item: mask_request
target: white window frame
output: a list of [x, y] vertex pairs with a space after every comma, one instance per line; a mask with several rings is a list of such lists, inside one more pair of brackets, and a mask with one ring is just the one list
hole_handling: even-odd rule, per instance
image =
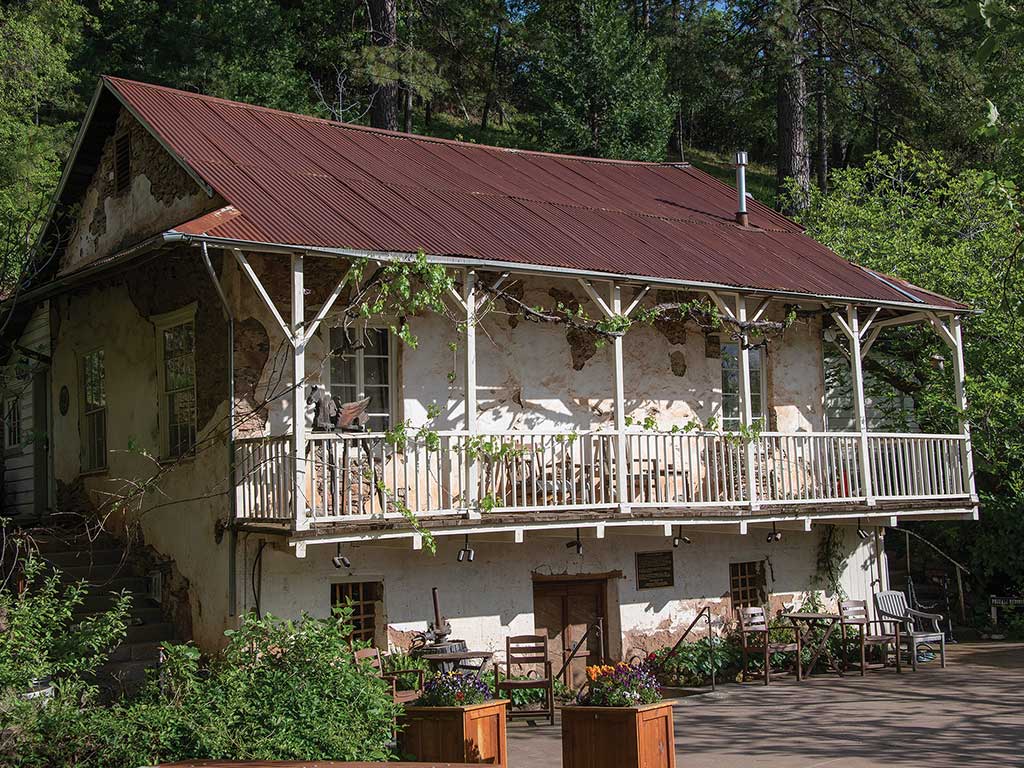
[[[198, 399], [196, 390], [198, 374], [198, 358], [196, 351], [197, 330], [195, 320], [197, 304], [193, 303], [181, 309], [151, 318], [155, 328], [156, 338], [156, 363], [158, 379], [158, 420], [160, 432], [160, 456], [162, 460], [175, 460], [192, 455], [195, 444], [186, 452], [172, 455], [170, 443], [170, 426], [168, 422], [167, 403], [168, 394], [166, 377], [164, 332], [172, 328], [191, 323], [193, 330], [193, 380], [192, 389], [195, 402], [198, 408]], [[197, 443], [198, 441], [198, 424], [194, 422], [193, 426]]]
[[21, 449], [21, 428], [22, 418], [21, 409], [22, 405], [20, 396], [11, 395], [4, 399], [2, 406], [4, 415], [3, 434], [3, 445], [6, 452], [10, 452]]
[[[725, 349], [728, 345], [737, 347], [735, 358], [737, 362], [736, 369], [739, 374], [739, 343], [732, 339], [720, 338], [720, 344], [719, 377], [721, 426], [726, 431], [737, 431], [742, 423], [742, 414], [735, 417], [727, 417], [725, 407], [726, 394], [724, 383], [725, 363], [727, 359]], [[761, 421], [763, 425], [767, 423], [767, 379], [766, 370], [767, 358], [764, 347], [757, 347], [750, 350], [751, 356], [758, 355], [760, 360], [760, 397], [761, 413], [754, 412], [752, 407], [752, 415], [754, 422]], [[737, 389], [737, 399], [740, 391]]]
[[[82, 410], [80, 419], [82, 440], [81, 463], [81, 471], [85, 473], [105, 471], [108, 467], [108, 422], [109, 406], [107, 402], [108, 393], [106, 385], [107, 361], [104, 347], [97, 347], [82, 353], [80, 357], [80, 374], [79, 378], [81, 390], [80, 402]], [[96, 354], [103, 354], [103, 395], [104, 403], [102, 407], [90, 409], [87, 400], [88, 389], [86, 380], [87, 370], [86, 360]], [[90, 433], [89, 426], [91, 422], [90, 417], [102, 412], [103, 416], [102, 442], [103, 446], [102, 456], [96, 465], [91, 465], [88, 460], [92, 446], [96, 442], [95, 436]]]
[[[387, 368], [388, 382], [388, 429], [393, 428], [400, 420], [398, 391], [399, 387], [398, 374], [399, 339], [385, 323], [359, 322], [352, 332], [354, 334], [361, 334], [367, 331], [382, 331], [386, 334], [388, 341]], [[324, 347], [326, 351], [326, 360], [324, 378], [326, 391], [333, 395], [332, 364], [333, 349], [330, 338], [331, 334], [339, 326], [330, 326], [322, 329]], [[356, 395], [357, 400], [365, 398], [365, 377], [364, 348], [355, 349]], [[366, 415], [370, 418], [384, 415], [368, 411]]]

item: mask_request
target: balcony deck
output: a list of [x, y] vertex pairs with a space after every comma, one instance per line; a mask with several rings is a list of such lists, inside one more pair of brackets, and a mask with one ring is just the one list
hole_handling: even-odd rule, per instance
[[[295, 530], [408, 530], [407, 518], [412, 515], [429, 527], [447, 527], [471, 520], [473, 525], [514, 525], [573, 520], [588, 521], [667, 520], [683, 516], [718, 520], [819, 512], [825, 509], [834, 515], [883, 514], [893, 510], [959, 510], [976, 506], [971, 478], [966, 470], [967, 437], [956, 434], [838, 433], [761, 433], [750, 439], [727, 433], [668, 431], [505, 432], [471, 435], [467, 432], [420, 430], [398, 437], [383, 433], [313, 433], [308, 436], [306, 454], [297, 466], [303, 477], [297, 483], [289, 436], [246, 439], [236, 441], [236, 509], [241, 523], [279, 523]], [[295, 488], [305, 489], [299, 505], [294, 505]]]

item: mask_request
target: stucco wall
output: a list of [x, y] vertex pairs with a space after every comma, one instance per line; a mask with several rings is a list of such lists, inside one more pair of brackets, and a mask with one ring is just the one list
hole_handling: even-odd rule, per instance
[[[194, 218], [224, 205], [223, 199], [216, 195], [211, 198], [135, 119], [123, 108], [117, 118], [115, 132], [105, 141], [97, 168], [80, 202], [81, 211], [60, 262], [60, 271], [67, 272]], [[128, 189], [115, 191], [114, 170], [115, 137], [125, 131], [130, 135], [130, 154], [131, 182]]]
[[[384, 608], [392, 642], [404, 640], [403, 633], [425, 629], [431, 616], [430, 587], [439, 587], [443, 614], [451, 620], [453, 636], [466, 640], [471, 648], [503, 651], [505, 636], [534, 631], [533, 575], [594, 574], [621, 571], [623, 576], [609, 581], [608, 620], [611, 654], [625, 658], [674, 641], [704, 603], [712, 606], [717, 628], [733, 621], [729, 581], [729, 562], [766, 561], [767, 585], [774, 607], [801, 602], [815, 585], [816, 561], [821, 531], [804, 532], [786, 531], [781, 542], [768, 544], [759, 528], [747, 534], [688, 532], [693, 543], [672, 550], [670, 538], [654, 535], [609, 535], [604, 539], [585, 538], [583, 557], [564, 547], [568, 534], [527, 534], [524, 544], [474, 537], [475, 561], [458, 563], [456, 557], [462, 537], [440, 537], [436, 555], [411, 549], [408, 543], [345, 545], [352, 569], [336, 569], [331, 562], [333, 546], [311, 546], [305, 559], [296, 559], [289, 548], [265, 547], [259, 576], [260, 610], [282, 617], [295, 617], [304, 611], [321, 617], [330, 614], [330, 584], [347, 581], [383, 581]], [[872, 580], [876, 578], [873, 541], [861, 542], [853, 528], [843, 528], [843, 547], [846, 557], [841, 582], [849, 599], [870, 599]], [[675, 587], [639, 590], [636, 583], [635, 552], [673, 551]], [[254, 534], [244, 540], [238, 576], [244, 608], [254, 608], [251, 572], [260, 537]]]

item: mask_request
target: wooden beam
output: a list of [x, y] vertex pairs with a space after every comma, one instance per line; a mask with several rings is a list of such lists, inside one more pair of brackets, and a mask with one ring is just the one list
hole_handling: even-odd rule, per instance
[[860, 478], [861, 492], [865, 497], [868, 506], [874, 506], [875, 502], [871, 481], [870, 453], [869, 449], [864, 388], [863, 359], [859, 321], [858, 308], [852, 304], [847, 307], [847, 317], [845, 321], [836, 313], [832, 313], [835, 318], [848, 332], [848, 338], [850, 345], [850, 358], [855, 414], [855, 422], [859, 435]]
[[295, 508], [294, 517], [296, 530], [309, 530], [310, 522], [305, 510], [305, 451], [306, 447], [305, 426], [305, 337], [303, 330], [305, 309], [304, 304], [304, 257], [300, 254], [293, 254], [291, 258], [291, 303], [293, 350], [293, 385], [291, 393], [292, 425], [292, 452], [294, 464], [293, 479], [294, 483], [292, 496]]
[[[476, 288], [476, 272], [468, 268], [464, 273], [462, 303], [465, 310], [466, 337], [465, 341], [464, 368], [464, 394], [465, 428], [470, 437], [475, 436], [478, 431], [477, 396], [476, 318], [477, 303]], [[480, 511], [477, 505], [479, 469], [478, 460], [474, 458], [468, 458], [466, 465], [467, 514], [472, 519], [480, 518]]]
[[625, 310], [625, 316], [627, 317], [631, 316], [634, 311], [648, 294], [651, 289], [649, 285], [644, 285], [636, 296]]
[[755, 323], [761, 320], [768, 308], [772, 300], [772, 297], [767, 297], [762, 300], [753, 313], [750, 318], [750, 321]]
[[355, 266], [351, 266], [346, 272], [334, 288], [304, 334], [304, 339], [308, 339], [314, 336], [319, 326], [336, 302], [344, 288], [350, 281], [355, 272]]
[[[618, 315], [609, 304], [604, 301], [596, 291], [590, 281], [581, 279], [580, 278], [579, 282], [591, 300], [599, 309], [607, 319]], [[613, 287], [616, 284], [612, 283]]]
[[[618, 500], [621, 512], [626, 513], [630, 512], [627, 472], [627, 465], [624, 382], [624, 355], [623, 336], [614, 336], [612, 341], [613, 355], [614, 419], [616, 434], [616, 479]], [[609, 312], [609, 317], [618, 316], [622, 311], [621, 287], [613, 282], [609, 284], [609, 304], [601, 303]]]
[[231, 249], [242, 271], [247, 277], [259, 296], [270, 311], [290, 344], [294, 347], [297, 342], [297, 338], [284, 320], [265, 288], [241, 250], [237, 249]]
[[880, 307], [876, 307], [866, 320], [860, 325], [860, 333], [862, 340], [868, 331], [871, 325], [879, 313], [881, 309]]

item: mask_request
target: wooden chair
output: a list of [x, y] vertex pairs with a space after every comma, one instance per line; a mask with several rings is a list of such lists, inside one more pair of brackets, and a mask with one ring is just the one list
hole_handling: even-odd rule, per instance
[[[742, 667], [743, 681], [748, 679], [748, 657], [754, 653], [763, 657], [764, 669], [764, 684], [768, 685], [770, 681], [770, 658], [772, 654], [794, 652], [796, 653], [795, 667], [797, 679], [801, 680], [801, 667], [800, 662], [801, 642], [799, 633], [794, 626], [792, 630], [795, 636], [795, 643], [771, 642], [770, 632], [764, 607], [741, 607], [737, 609], [741, 639]], [[760, 642], [753, 643], [749, 641], [757, 637]]]
[[[912, 670], [917, 671], [917, 650], [920, 645], [938, 643], [940, 647], [941, 668], [946, 668], [945, 651], [945, 636], [938, 624], [943, 619], [943, 615], [917, 611], [908, 607], [906, 595], [902, 592], [893, 590], [876, 593], [874, 597], [878, 620], [884, 623], [893, 623], [900, 633], [900, 640], [896, 647], [899, 655], [900, 645], [906, 645], [910, 655]], [[931, 628], [927, 630], [917, 630], [916, 621], [930, 622]]]
[[[366, 664], [373, 669], [376, 675], [390, 683], [393, 702], [400, 704], [408, 703], [414, 701], [420, 697], [424, 682], [424, 671], [420, 669], [396, 670], [389, 672], [384, 672], [380, 650], [374, 647], [360, 649], [355, 651], [354, 656], [357, 665]], [[407, 691], [397, 689], [398, 676], [404, 674], [417, 674], [418, 682], [415, 689]]]
[[[550, 724], [554, 726], [554, 701], [552, 664], [547, 655], [547, 638], [543, 635], [523, 635], [506, 638], [506, 656], [505, 660], [506, 680], [500, 680], [500, 665], [496, 664], [494, 668], [495, 686], [495, 695], [500, 697], [502, 691], [511, 691], [515, 689], [543, 689], [546, 693], [546, 708], [542, 710], [526, 710], [514, 711], [509, 707], [508, 714], [509, 718], [518, 717], [535, 719], [538, 714], [546, 715]], [[517, 680], [512, 679], [512, 666], [540, 665], [543, 670], [543, 677]]]
[[843, 669], [848, 668], [848, 629], [855, 627], [859, 630], [857, 634], [860, 648], [860, 672], [863, 677], [867, 669], [866, 658], [866, 646], [878, 646], [882, 657], [882, 667], [886, 665], [889, 645], [895, 650], [897, 672], [901, 672], [900, 652], [900, 628], [898, 623], [893, 634], [870, 634], [872, 624], [879, 625], [881, 623], [870, 621], [867, 612], [867, 600], [848, 600], [839, 602], [840, 625], [842, 642]]

